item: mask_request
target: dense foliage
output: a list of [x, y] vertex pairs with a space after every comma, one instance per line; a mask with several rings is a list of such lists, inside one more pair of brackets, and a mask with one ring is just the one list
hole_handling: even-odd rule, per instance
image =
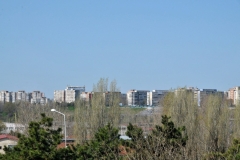
[[[1, 156], [2, 159], [34, 160], [36, 159], [40, 160], [71, 159], [133, 159], [135, 158], [140, 159], [148, 159], [150, 154], [155, 154], [158, 158], [162, 157], [163, 153], [168, 152], [170, 148], [172, 153], [176, 151], [180, 153], [179, 147], [184, 146], [186, 143], [187, 138], [181, 134], [184, 129], [175, 128], [173, 123], [169, 121], [169, 117], [163, 115], [163, 126], [157, 126], [149, 136], [145, 137], [144, 136], [141, 128], [139, 128], [129, 123], [127, 134], [132, 140], [123, 141], [119, 139], [118, 129], [114, 128], [110, 123], [103, 127], [98, 129], [93, 139], [82, 144], [78, 144], [74, 146], [70, 146], [66, 148], [57, 149], [57, 145], [60, 144], [62, 137], [60, 128], [56, 129], [57, 130], [52, 129], [52, 118], [47, 117], [45, 114], [41, 114], [42, 118], [39, 122], [31, 122], [29, 125], [29, 135], [18, 134], [19, 139], [18, 144], [13, 148], [4, 148], [6, 154]], [[120, 152], [124, 149], [127, 151], [123, 154]], [[158, 140], [160, 144], [155, 144]], [[160, 145], [162, 147], [157, 147]], [[138, 154], [140, 152], [143, 154]]]
[[28, 136], [20, 134], [18, 134], [18, 136], [19, 140], [17, 145], [12, 149], [13, 148], [7, 148], [5, 147], [4, 149], [6, 153], [5, 158], [8, 159], [16, 159], [23, 160], [30, 159], [28, 160], [43, 159], [41, 160], [48, 159], [56, 159], [57, 155], [57, 146], [61, 141], [62, 135], [60, 134], [62, 129], [58, 128], [57, 130], [52, 129], [52, 123], [53, 119], [45, 116], [45, 114], [41, 114], [42, 118], [41, 121], [37, 122], [30, 122], [28, 131], [29, 135]]

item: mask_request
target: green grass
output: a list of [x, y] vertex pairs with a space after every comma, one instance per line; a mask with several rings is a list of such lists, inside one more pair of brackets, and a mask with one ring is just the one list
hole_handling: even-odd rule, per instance
[[68, 106], [68, 110], [70, 111], [74, 111], [75, 107], [73, 106]]
[[125, 107], [121, 107], [121, 113], [124, 114], [133, 114], [134, 115], [146, 109], [144, 108], [135, 108]]

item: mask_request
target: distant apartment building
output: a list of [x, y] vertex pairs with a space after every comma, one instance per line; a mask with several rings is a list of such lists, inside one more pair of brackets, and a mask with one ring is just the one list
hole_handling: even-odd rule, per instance
[[106, 106], [112, 105], [112, 103], [116, 104], [114, 103], [118, 102], [118, 104], [121, 103], [121, 92], [82, 92], [80, 95], [80, 99], [83, 100], [87, 101], [91, 101], [91, 100], [93, 97], [98, 98], [102, 98], [104, 101]]
[[66, 103], [70, 103], [75, 102], [76, 97], [76, 93], [75, 90], [69, 89], [70, 90], [65, 90], [65, 101]]
[[29, 101], [29, 96], [25, 91], [21, 90], [22, 91], [18, 91], [16, 94], [17, 96], [16, 97], [16, 101]]
[[234, 94], [236, 93], [234, 93], [236, 88], [234, 87], [235, 88], [230, 88], [228, 91], [228, 99], [232, 100], [233, 102], [234, 100], [234, 96], [235, 98]]
[[6, 91], [1, 91], [0, 94], [0, 102], [5, 103], [6, 99], [5, 101], [5, 95]]
[[[0, 102], [4, 103], [9, 102], [13, 102], [14, 103], [16, 101], [17, 97], [16, 92], [2, 91], [0, 91]], [[18, 99], [22, 100], [22, 95], [21, 93], [21, 97]], [[24, 100], [25, 102], [25, 97], [26, 97], [24, 94]], [[22, 93], [22, 91], [20, 92]]]
[[80, 95], [80, 99], [84, 100], [85, 101], [90, 101], [93, 96], [93, 93], [91, 92], [82, 92]]
[[81, 93], [84, 92], [85, 92], [85, 87], [78, 87], [68, 86], [65, 90], [65, 101], [66, 103], [70, 103], [75, 102], [76, 99], [80, 98]]
[[[20, 91], [14, 92], [4, 91], [0, 91], [0, 102], [4, 102], [2, 103], [8, 102], [12, 102], [12, 103], [24, 101], [23, 102], [39, 103], [44, 104], [48, 101], [47, 100], [43, 103], [40, 102], [43, 97], [44, 99], [44, 93], [43, 93], [39, 91], [34, 91], [31, 93], [26, 93], [26, 92], [22, 90]], [[46, 96], [45, 99], [47, 99]]]
[[234, 103], [235, 105], [239, 105], [240, 103], [240, 87], [236, 87], [235, 91], [234, 92]]
[[12, 97], [12, 103], [15, 103], [16, 101], [16, 96], [17, 98], [16, 92], [13, 92], [11, 93]]
[[12, 93], [7, 91], [5, 93], [5, 102], [12, 102]]
[[65, 90], [55, 90], [54, 93], [54, 100], [55, 102], [59, 102], [60, 103], [65, 102]]
[[238, 86], [236, 87], [234, 87], [228, 90], [228, 99], [232, 100], [232, 103], [235, 105], [239, 105], [240, 103], [240, 87]]
[[104, 94], [103, 92], [103, 97], [105, 100], [105, 105], [107, 106], [111, 106], [116, 105], [116, 102], [118, 106], [121, 100], [121, 92], [105, 92]]
[[208, 97], [210, 95], [218, 95], [222, 97], [224, 97], [224, 92], [220, 91], [219, 91], [216, 89], [200, 89], [192, 87], [188, 87], [190, 88], [182, 88], [175, 90], [175, 95], [177, 95], [181, 92], [184, 91], [193, 95], [193, 100], [198, 104], [196, 105], [201, 106], [204, 101], [204, 99]]
[[164, 97], [163, 96], [169, 92], [168, 90], [152, 90], [154, 91], [147, 92], [147, 105], [150, 106], [158, 106], [159, 104], [160, 99]]
[[64, 102], [69, 103], [75, 102], [76, 99], [80, 98], [82, 92], [85, 92], [85, 87], [77, 87], [69, 86], [64, 90], [58, 90], [54, 91], [54, 101], [56, 102], [60, 102], [60, 103]]
[[45, 97], [44, 93], [43, 93], [39, 91], [34, 91], [28, 95], [32, 96], [31, 97], [31, 101], [29, 102], [33, 103], [42, 104], [42, 105], [48, 103], [49, 100]]
[[147, 92], [149, 92], [149, 90], [133, 90], [135, 89], [128, 91], [127, 94], [127, 101], [129, 106], [143, 106], [147, 105]]
[[205, 98], [210, 95], [218, 95], [222, 97], [224, 97], [224, 92], [220, 91], [217, 91], [217, 89], [195, 89], [194, 92], [194, 98], [197, 102], [198, 106], [201, 106], [202, 103]]
[[121, 96], [120, 105], [123, 106], [127, 105], [127, 94], [123, 93], [121, 93]]

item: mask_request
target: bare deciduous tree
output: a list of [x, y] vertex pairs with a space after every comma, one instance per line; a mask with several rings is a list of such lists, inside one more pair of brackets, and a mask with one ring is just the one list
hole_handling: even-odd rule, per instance
[[120, 118], [120, 109], [119, 105], [120, 101], [120, 93], [117, 87], [117, 85], [116, 81], [112, 81], [109, 87], [108, 80], [108, 79], [101, 78], [97, 84], [93, 86], [93, 95], [91, 99], [92, 100], [87, 101], [80, 99], [75, 103], [75, 112], [74, 119], [75, 117], [74, 130], [74, 137], [76, 137], [77, 141], [77, 142], [81, 143], [88, 139], [90, 139], [95, 136], [94, 135], [97, 130], [102, 127], [108, 123], [112, 124], [113, 126], [118, 127], [119, 122]]

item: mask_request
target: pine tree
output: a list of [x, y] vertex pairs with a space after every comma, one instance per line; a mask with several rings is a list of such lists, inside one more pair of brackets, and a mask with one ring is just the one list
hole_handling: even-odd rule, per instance
[[173, 122], [171, 120], [170, 122], [170, 117], [164, 116], [162, 116], [162, 126], [160, 126], [156, 125], [151, 134], [144, 136], [143, 133], [142, 129], [132, 125], [133, 124], [129, 124], [127, 133], [126, 134], [132, 139], [131, 141], [127, 141], [124, 143], [127, 149], [129, 146], [129, 155], [130, 159], [181, 159], [183, 152], [183, 148], [185, 147], [187, 139], [188, 139], [186, 134], [185, 133], [185, 127], [176, 128]]
[[118, 129], [114, 128], [109, 122], [107, 125], [99, 129], [98, 130], [95, 134], [94, 139], [81, 146], [77, 146], [78, 151], [77, 152], [78, 158], [83, 159], [120, 159], [119, 150], [119, 146], [120, 142], [119, 138], [120, 136], [118, 133]]
[[41, 114], [42, 118], [39, 122], [30, 122], [28, 131], [29, 135], [28, 136], [19, 134], [18, 135], [19, 140], [18, 143], [13, 149], [4, 147], [4, 149], [6, 153], [4, 157], [6, 159], [28, 160], [47, 160], [45, 159], [51, 160], [58, 159], [57, 156], [57, 145], [60, 144], [62, 136], [61, 133], [61, 129], [59, 128], [56, 130], [52, 129], [52, 123], [53, 119], [45, 116], [45, 114]]

